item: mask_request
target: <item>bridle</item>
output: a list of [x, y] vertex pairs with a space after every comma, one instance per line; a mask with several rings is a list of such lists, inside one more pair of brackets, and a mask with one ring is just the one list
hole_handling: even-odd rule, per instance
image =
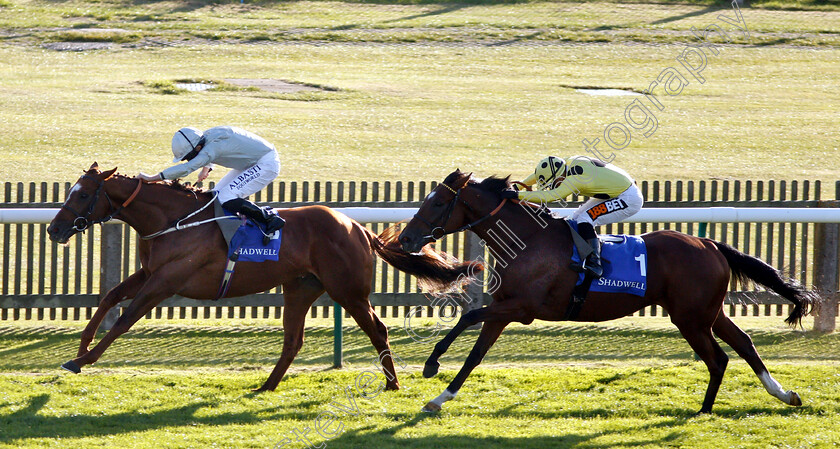
[[[73, 213], [76, 217], [73, 222], [73, 229], [77, 232], [83, 232], [91, 226], [97, 224], [108, 222], [117, 215], [135, 199], [138, 194], [144, 181], [138, 179], [138, 185], [130, 196], [120, 205], [116, 208], [108, 195], [103, 189], [105, 180], [98, 179], [86, 174], [79, 179], [88, 179], [97, 183], [97, 187], [84, 215], [76, 211], [65, 203], [61, 207]], [[90, 219], [95, 207], [98, 202], [101, 192], [108, 201], [110, 213], [104, 217], [99, 219]]]
[[460, 200], [471, 212], [475, 212], [473, 208], [464, 200], [460, 196], [461, 191], [467, 185], [465, 184], [456, 190], [446, 184], [442, 183], [440, 185], [444, 187], [454, 194], [454, 198], [447, 206], [445, 217], [439, 225], [435, 225], [428, 220], [416, 213], [414, 217], [429, 227], [431, 231], [428, 235], [421, 237], [424, 239], [429, 239], [432, 243], [447, 235], [456, 233], [473, 228], [498, 213], [507, 201], [505, 197], [496, 208], [488, 214], [476, 220], [457, 229], [449, 231], [445, 229], [446, 224], [450, 219], [456, 205]]

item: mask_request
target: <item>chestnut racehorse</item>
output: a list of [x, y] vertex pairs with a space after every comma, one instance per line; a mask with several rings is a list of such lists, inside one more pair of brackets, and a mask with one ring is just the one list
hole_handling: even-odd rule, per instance
[[[423, 411], [439, 411], [444, 402], [453, 399], [472, 370], [477, 366], [508, 324], [512, 322], [530, 323], [536, 319], [552, 321], [563, 320], [578, 273], [569, 268], [573, 245], [569, 225], [523, 203], [501, 199], [501, 192], [510, 188], [509, 178], [488, 178], [480, 182], [471, 179], [471, 175], [455, 170], [428, 195], [417, 213], [398, 237], [405, 251], [418, 252], [427, 244], [449, 233], [470, 229], [483, 239], [494, 255], [503, 256], [522, 249], [494, 267], [499, 281], [491, 305], [463, 314], [455, 326], [435, 347], [425, 364], [424, 377], [433, 377], [439, 370], [439, 356], [445, 353], [456, 337], [469, 326], [484, 322], [479, 337], [461, 369], [441, 395], [426, 404]], [[606, 321], [626, 316], [650, 305], [659, 305], [667, 311], [671, 320], [709, 369], [710, 379], [700, 413], [710, 413], [729, 358], [713, 337], [713, 333], [733, 348], [753, 369], [768, 392], [786, 404], [800, 406], [802, 401], [795, 392], [785, 390], [769, 373], [748, 336], [721, 309], [732, 275], [742, 281], [749, 279], [763, 285], [794, 304], [792, 312], [786, 320], [791, 325], [799, 324], [819, 298], [815, 294], [783, 279], [779, 272], [762, 261], [719, 242], [667, 230], [641, 235], [647, 246], [647, 284], [645, 297], [627, 294], [589, 293], [575, 321]], [[519, 242], [502, 242], [499, 236], [506, 234], [505, 229], [515, 234]]]
[[[395, 268], [407, 270], [421, 279], [428, 277], [455, 280], [469, 269], [468, 264], [454, 263], [431, 250], [415, 255], [406, 254], [395, 241], [389, 245], [361, 225], [342, 214], [321, 205], [281, 210], [277, 212], [286, 220], [278, 261], [237, 263], [226, 297], [235, 297], [264, 291], [282, 284], [284, 297], [283, 325], [284, 341], [280, 358], [271, 374], [259, 390], [275, 390], [303, 343], [306, 312], [317, 298], [325, 292], [346, 310], [369, 337], [378, 354], [387, 378], [386, 388], [396, 390], [399, 386], [391, 355], [387, 329], [375, 312], [369, 301], [376, 253]], [[177, 295], [197, 299], [216, 299], [227, 263], [227, 246], [218, 225], [210, 223], [140, 241], [138, 253], [143, 267], [107, 293], [83, 332], [77, 357], [61, 366], [78, 374], [81, 367], [96, 362], [111, 343], [167, 297]], [[74, 235], [92, 225], [117, 218], [128, 224], [142, 236], [148, 236], [166, 229], [211, 201], [214, 194], [170, 183], [145, 183], [137, 179], [115, 174], [116, 168], [102, 173], [95, 162], [71, 189], [66, 201], [48, 228], [51, 240], [64, 244]], [[89, 346], [108, 310], [127, 299], [133, 299], [107, 334], [89, 351]], [[196, 222], [213, 218], [213, 207], [207, 207], [189, 220]]]

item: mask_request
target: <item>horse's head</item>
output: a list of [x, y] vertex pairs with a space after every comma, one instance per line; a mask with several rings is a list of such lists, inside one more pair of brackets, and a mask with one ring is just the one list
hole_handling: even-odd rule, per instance
[[47, 229], [51, 240], [58, 243], [66, 243], [73, 235], [86, 229], [91, 225], [98, 222], [109, 213], [111, 206], [106, 194], [104, 194], [104, 182], [116, 172], [116, 168], [103, 172], [99, 170], [98, 164], [94, 162], [88, 171], [83, 174], [71, 189], [65, 202]]
[[448, 234], [471, 228], [492, 215], [499, 209], [492, 209], [499, 205], [501, 189], [508, 186], [508, 178], [488, 178], [480, 183], [471, 180], [473, 175], [456, 169], [427, 196], [416, 214], [400, 234], [398, 239], [405, 251], [417, 254], [426, 244], [435, 241]]

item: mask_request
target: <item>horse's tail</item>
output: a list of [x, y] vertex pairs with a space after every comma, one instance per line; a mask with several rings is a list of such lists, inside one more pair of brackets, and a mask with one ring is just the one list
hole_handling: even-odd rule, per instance
[[726, 259], [733, 275], [742, 283], [746, 282], [748, 279], [756, 282], [770, 289], [794, 304], [793, 310], [785, 322], [792, 326], [801, 325], [801, 320], [818, 304], [820, 297], [816, 292], [809, 291], [792, 280], [786, 281], [781, 272], [759, 259], [746, 254], [726, 244], [715, 241], [716, 246]]
[[420, 254], [412, 254], [403, 250], [398, 240], [398, 226], [394, 225], [386, 229], [378, 236], [363, 227], [367, 234], [372, 249], [385, 261], [399, 270], [415, 276], [424, 290], [435, 292], [445, 291], [462, 287], [472, 281], [474, 277], [484, 269], [484, 264], [476, 261], [468, 262], [462, 262], [446, 253], [435, 250], [428, 246], [424, 247]]

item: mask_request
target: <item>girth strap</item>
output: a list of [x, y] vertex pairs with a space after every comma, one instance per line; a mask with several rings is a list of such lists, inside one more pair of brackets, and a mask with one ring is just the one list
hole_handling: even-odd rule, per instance
[[564, 320], [575, 320], [578, 316], [584, 302], [588, 293], [594, 278], [588, 270], [584, 270], [583, 266], [588, 257], [594, 250], [569, 222], [568, 217], [566, 220], [572, 237], [573, 243], [577, 248], [581, 261], [580, 265], [574, 263], [570, 264], [570, 268], [577, 272], [584, 271], [584, 278], [582, 283], [574, 287], [565, 313]]
[[239, 255], [239, 250], [237, 249], [229, 258], [226, 266], [221, 285], [216, 297], [212, 300], [216, 301], [220, 299], [226, 295], [229, 290], [230, 286], [230, 280], [234, 272], [235, 264], [238, 259]]
[[578, 316], [591, 286], [591, 284], [594, 278], [589, 272], [586, 272], [583, 281], [580, 285], [576, 285], [574, 288], [565, 313], [564, 320], [575, 320]]

